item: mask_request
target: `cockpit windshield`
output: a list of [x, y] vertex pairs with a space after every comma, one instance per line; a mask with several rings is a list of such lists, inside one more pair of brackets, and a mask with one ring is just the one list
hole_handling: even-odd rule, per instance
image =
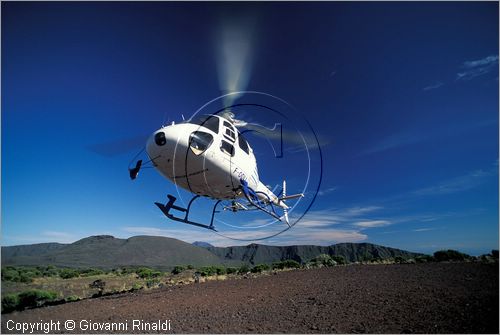
[[201, 116], [196, 116], [189, 120], [190, 123], [198, 124], [199, 125], [207, 128], [217, 134], [218, 134], [219, 130], [219, 118], [209, 115], [199, 115]]

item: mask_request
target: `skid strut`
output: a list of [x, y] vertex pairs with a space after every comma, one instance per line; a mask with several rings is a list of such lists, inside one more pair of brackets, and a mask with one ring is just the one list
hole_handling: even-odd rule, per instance
[[[180, 222], [216, 231], [213, 223], [215, 215], [215, 213], [219, 213], [216, 210], [217, 205], [222, 201], [218, 200], [215, 204], [213, 208], [210, 223], [210, 225], [203, 224], [189, 220], [190, 207], [195, 200], [201, 196], [197, 195], [192, 198], [188, 204], [187, 208], [180, 207], [175, 205], [174, 204], [177, 198], [169, 194], [168, 196], [168, 201], [165, 205], [156, 201], [155, 204], [169, 219]], [[170, 213], [171, 209], [186, 213], [184, 214], [186, 215], [182, 218], [174, 215]]]

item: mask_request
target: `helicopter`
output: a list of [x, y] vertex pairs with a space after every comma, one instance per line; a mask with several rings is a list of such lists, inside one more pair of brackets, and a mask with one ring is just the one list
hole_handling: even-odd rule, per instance
[[[167, 203], [154, 202], [168, 219], [216, 231], [214, 220], [218, 205], [223, 201], [230, 203], [222, 209], [233, 212], [259, 210], [290, 226], [288, 214], [289, 207], [286, 203], [287, 200], [304, 197], [303, 193], [286, 195], [286, 181], [283, 181], [281, 194], [275, 195], [259, 178], [256, 158], [252, 148], [242, 133], [237, 129], [247, 124], [243, 121], [235, 120], [233, 112], [225, 111], [219, 114], [199, 115], [178, 123], [174, 122], [157, 130], [148, 138], [145, 149], [151, 163], [160, 175], [193, 194], [186, 208], [176, 205], [177, 198], [169, 193]], [[192, 203], [201, 196], [215, 200], [209, 224], [192, 221], [189, 217]], [[129, 168], [130, 179], [136, 179], [143, 164], [143, 160], [138, 160], [134, 168]], [[185, 215], [174, 214], [174, 210], [183, 214]]]

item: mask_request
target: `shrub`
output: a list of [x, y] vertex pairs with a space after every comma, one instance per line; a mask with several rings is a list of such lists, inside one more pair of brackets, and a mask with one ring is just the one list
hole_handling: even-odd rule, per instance
[[272, 269], [276, 269], [295, 268], [300, 268], [300, 263], [294, 260], [283, 260], [285, 261], [275, 262], [272, 265]]
[[106, 282], [100, 279], [93, 281], [89, 286], [90, 288], [97, 289], [101, 291], [103, 291], [106, 285]]
[[49, 265], [45, 267], [37, 267], [37, 268], [42, 274], [42, 276], [47, 277], [54, 277], [59, 275], [59, 271], [58, 270], [55, 266], [51, 265]]
[[434, 257], [438, 262], [447, 261], [463, 261], [467, 259], [470, 259], [470, 256], [466, 254], [459, 252], [455, 250], [447, 249], [449, 250], [443, 250], [437, 251], [434, 253]]
[[19, 298], [17, 294], [6, 294], [2, 299], [2, 312], [5, 313], [13, 311], [19, 307]]
[[246, 264], [242, 265], [238, 270], [238, 273], [241, 274], [245, 274], [249, 272], [250, 270], [249, 266]]
[[87, 277], [88, 276], [93, 276], [105, 274], [105, 272], [104, 271], [99, 269], [89, 268], [90, 269], [86, 269], [80, 270], [80, 275], [83, 276]]
[[233, 274], [238, 272], [238, 268], [234, 267], [230, 267], [226, 268], [226, 270], [227, 274]]
[[79, 276], [79, 272], [73, 269], [63, 269], [59, 272], [59, 276], [64, 279], [68, 279], [72, 278], [77, 277]]
[[151, 288], [156, 287], [160, 285], [160, 280], [158, 278], [154, 278], [152, 279], [148, 279], [146, 282], [146, 286], [147, 288]]
[[143, 285], [137, 282], [135, 283], [134, 283], [131, 289], [131, 290], [136, 291], [134, 290], [139, 290], [143, 288]]
[[66, 302], [73, 302], [81, 300], [79, 299], [81, 298], [76, 295], [72, 295], [70, 296], [69, 296], [66, 298], [65, 299]]
[[405, 258], [401, 256], [397, 256], [394, 258], [394, 262], [400, 264], [401, 264], [405, 262]]
[[4, 281], [9, 281], [16, 282], [20, 280], [20, 276], [18, 271], [16, 269], [8, 267], [2, 269], [1, 280]]
[[332, 260], [333, 260], [338, 264], [343, 265], [347, 264], [347, 262], [345, 258], [346, 257], [340, 256], [342, 255], [339, 255], [335, 256], [331, 256]]
[[19, 307], [23, 308], [26, 307], [36, 307], [41, 306], [47, 302], [54, 301], [57, 297], [57, 293], [50, 291], [41, 290], [35, 289], [20, 292], [18, 296], [19, 300]]
[[186, 269], [184, 266], [180, 266], [178, 265], [177, 267], [176, 265], [172, 271], [172, 274], [177, 275], [175, 274], [180, 274], [182, 272]]
[[493, 258], [498, 260], [499, 258], [499, 250], [492, 250], [491, 254]]
[[212, 266], [204, 266], [206, 267], [201, 267], [199, 270], [200, 275], [203, 276], [211, 276], [216, 274], [217, 272], [216, 267]]
[[227, 273], [227, 271], [225, 267], [223, 266], [215, 266], [215, 270], [217, 275], [223, 275]]
[[423, 263], [434, 262], [435, 260], [433, 256], [429, 255], [423, 255], [421, 256], [417, 256], [415, 259], [416, 263]]
[[334, 261], [330, 255], [326, 254], [320, 254], [311, 260], [309, 263], [312, 266], [324, 266], [328, 267], [337, 265], [336, 261]]
[[188, 265], [187, 268], [189, 270], [193, 270], [194, 268], [194, 266], [192, 265]]
[[145, 279], [143, 278], [148, 279], [155, 278], [161, 276], [162, 273], [149, 268], [139, 268], [136, 272], [139, 277]]
[[262, 271], [266, 271], [270, 269], [270, 266], [266, 264], [261, 264], [254, 266], [251, 270], [252, 273], [261, 273]]

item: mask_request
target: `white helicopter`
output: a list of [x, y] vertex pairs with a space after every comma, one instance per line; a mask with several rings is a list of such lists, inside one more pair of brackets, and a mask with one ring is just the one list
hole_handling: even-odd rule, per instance
[[[173, 122], [168, 126], [164, 126], [153, 133], [148, 140], [146, 146], [146, 151], [152, 164], [160, 174], [179, 186], [194, 194], [186, 209], [175, 205], [176, 197], [169, 194], [167, 203], [155, 203], [164, 214], [170, 219], [216, 231], [214, 224], [214, 218], [217, 207], [221, 201], [230, 201], [230, 205], [223, 208], [234, 212], [259, 209], [276, 219], [289, 225], [288, 211], [289, 207], [284, 201], [288, 200], [303, 197], [303, 194], [286, 195], [286, 181], [284, 181], [281, 195], [276, 195], [259, 180], [257, 164], [253, 150], [241, 133], [236, 129], [247, 123], [234, 119], [234, 114], [228, 111], [224, 111], [220, 114], [198, 116], [177, 124]], [[206, 224], [196, 222], [189, 220], [189, 214], [192, 203], [201, 196], [217, 200], [213, 208], [210, 223]], [[134, 168], [129, 168], [131, 180], [136, 178], [143, 162], [139, 160]], [[171, 214], [172, 209], [185, 213], [182, 217]], [[275, 212], [278, 207], [282, 215]]]

